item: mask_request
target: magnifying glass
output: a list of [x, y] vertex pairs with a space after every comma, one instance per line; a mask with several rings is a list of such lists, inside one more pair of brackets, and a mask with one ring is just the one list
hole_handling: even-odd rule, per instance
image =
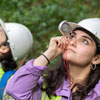
[[65, 20], [61, 22], [58, 27], [59, 31], [63, 34], [61, 35], [67, 36], [70, 32], [71, 34], [72, 28], [66, 20]]
[[[59, 25], [58, 28], [62, 35], [67, 36], [72, 32], [72, 28], [66, 20], [62, 21]], [[68, 77], [71, 83], [73, 83], [73, 82], [70, 77], [68, 68], [68, 64], [67, 61], [68, 63], [67, 58], [67, 52], [66, 55], [66, 60], [65, 58], [64, 63]], [[64, 49], [65, 51], [67, 50], [65, 49]]]

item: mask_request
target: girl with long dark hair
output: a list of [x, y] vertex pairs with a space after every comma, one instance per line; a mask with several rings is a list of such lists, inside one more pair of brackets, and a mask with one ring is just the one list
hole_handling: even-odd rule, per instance
[[[64, 26], [65, 30], [66, 31], [61, 31], [64, 36], [60, 36], [51, 38], [48, 49], [42, 54], [37, 58], [33, 60], [33, 59], [28, 62], [16, 72], [14, 76], [8, 83], [6, 88], [6, 92], [10, 95], [17, 100], [100, 100], [100, 18], [90, 18], [84, 20], [77, 24], [71, 22], [67, 22], [67, 24], [71, 26], [71, 29], [67, 35], [66, 30], [67, 29], [68, 30], [66, 26]], [[61, 56], [60, 59], [56, 65], [48, 68], [46, 65], [48, 64], [54, 59], [59, 56]]]

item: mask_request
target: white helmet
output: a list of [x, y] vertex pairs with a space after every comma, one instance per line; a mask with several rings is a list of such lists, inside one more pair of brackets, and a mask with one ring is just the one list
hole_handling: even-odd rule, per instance
[[[67, 35], [68, 34], [72, 31], [77, 28], [82, 28], [86, 30], [87, 32], [88, 30], [88, 34], [93, 38], [97, 45], [98, 50], [100, 50], [100, 18], [87, 18], [89, 19], [85, 19], [79, 22], [78, 24], [76, 23], [64, 21], [61, 22], [59, 26], [60, 30], [60, 31], [63, 35]], [[61, 28], [63, 28], [62, 30], [61, 32]]]
[[33, 42], [32, 35], [29, 29], [25, 26], [21, 24], [15, 23], [5, 23], [0, 19], [1, 26], [2, 26], [7, 36], [8, 40], [7, 40], [10, 46], [10, 47], [14, 60], [19, 60], [23, 58], [30, 50], [32, 47]]

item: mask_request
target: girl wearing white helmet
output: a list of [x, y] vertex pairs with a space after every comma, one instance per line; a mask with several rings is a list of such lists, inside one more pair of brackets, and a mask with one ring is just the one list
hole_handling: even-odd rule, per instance
[[[27, 63], [16, 72], [14, 76], [7, 85], [6, 90], [6, 92], [17, 100], [100, 100], [100, 18], [90, 18], [84, 20], [77, 24], [75, 23], [63, 21], [59, 26], [60, 31], [64, 36], [55, 37], [51, 38], [49, 46], [47, 50], [37, 58], [34, 60], [32, 60]], [[56, 66], [50, 67], [48, 69], [47, 64], [61, 54], [61, 58], [58, 62]]]
[[[6, 99], [5, 99], [4, 92], [5, 87], [7, 82], [10, 77], [14, 74], [17, 67], [17, 65], [16, 61], [20, 60], [27, 55], [27, 54], [30, 50], [32, 46], [33, 40], [32, 41], [32, 36], [30, 30], [25, 26], [21, 24], [15, 23], [4, 23], [0, 18], [0, 61], [1, 65], [0, 68], [0, 72], [3, 72], [1, 73], [3, 74], [0, 73], [0, 100], [4, 97], [4, 99], [2, 100], [8, 100], [9, 100], [6, 94]], [[27, 44], [24, 43], [27, 42]]]

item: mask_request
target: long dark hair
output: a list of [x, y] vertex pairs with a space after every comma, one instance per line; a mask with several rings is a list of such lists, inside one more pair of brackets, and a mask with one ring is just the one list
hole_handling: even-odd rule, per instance
[[[46, 91], [47, 94], [50, 98], [52, 95], [56, 95], [54, 93], [59, 87], [63, 82], [65, 78], [67, 78], [66, 70], [65, 69], [64, 65], [64, 61], [62, 57], [61, 57], [56, 66], [55, 67], [51, 67], [49, 68], [45, 71], [44, 71], [43, 75], [44, 81], [45, 84], [46, 82], [46, 87], [41, 89], [44, 91]], [[95, 70], [91, 70], [90, 74], [88, 78], [88, 80], [85, 86], [83, 86], [80, 84], [74, 84], [77, 85], [78, 89], [76, 92], [72, 93], [72, 100], [84, 100], [88, 94], [95, 86], [98, 82], [100, 78], [100, 65], [97, 65], [96, 69]], [[95, 94], [95, 91], [94, 92]]]
[[54, 95], [54, 91], [55, 92], [58, 87], [59, 89], [59, 87], [63, 82], [64, 79], [66, 75], [66, 71], [64, 65], [63, 59], [61, 59], [63, 58], [59, 59], [57, 64], [56, 65], [51, 67], [44, 71], [43, 76], [44, 82], [46, 86], [47, 87], [42, 90], [46, 91], [47, 95], [50, 97], [52, 95]]
[[9, 45], [10, 44], [6, 42], [6, 44], [4, 45], [8, 46], [9, 50], [6, 54], [4, 54], [2, 58], [0, 58], [1, 67], [3, 68], [4, 72], [6, 72], [10, 70], [13, 70], [17, 68], [17, 65], [14, 59], [13, 58]]

